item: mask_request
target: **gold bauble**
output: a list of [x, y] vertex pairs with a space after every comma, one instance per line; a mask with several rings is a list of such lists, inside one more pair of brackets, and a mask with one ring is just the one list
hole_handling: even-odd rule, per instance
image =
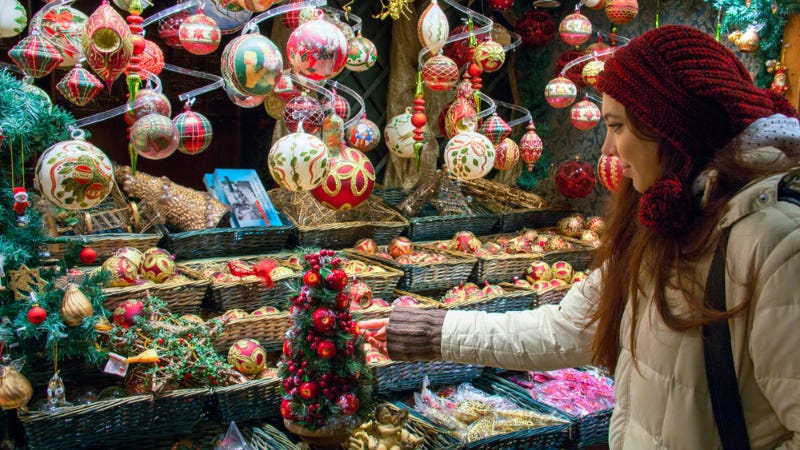
[[92, 304], [84, 293], [74, 284], [70, 283], [67, 287], [64, 294], [61, 307], [61, 313], [64, 323], [70, 326], [77, 326], [81, 325], [83, 318], [92, 316], [94, 312]]
[[15, 367], [9, 365], [7, 366], [0, 366], [0, 408], [5, 410], [10, 409], [15, 409], [25, 405], [31, 397], [33, 392], [32, 386], [25, 376], [20, 373]]
[[283, 120], [286, 103], [282, 100], [272, 91], [265, 96], [264, 103], [265, 109], [269, 116], [276, 120]]
[[113, 328], [112, 327], [110, 323], [107, 319], [107, 318], [101, 316], [96, 323], [94, 327], [96, 331], [101, 332], [109, 331]]

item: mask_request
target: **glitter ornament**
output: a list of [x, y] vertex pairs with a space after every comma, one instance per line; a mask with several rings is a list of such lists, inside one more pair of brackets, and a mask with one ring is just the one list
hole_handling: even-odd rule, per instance
[[234, 343], [229, 349], [227, 357], [227, 362], [236, 370], [245, 376], [252, 377], [264, 371], [266, 367], [267, 357], [267, 353], [258, 340], [252, 339], [241, 339]]
[[24, 6], [17, 0], [0, 0], [0, 38], [6, 38], [13, 37], [19, 34], [25, 29], [27, 22], [27, 12]]
[[459, 81], [459, 71], [458, 67], [454, 61], [446, 56], [442, 55], [435, 55], [424, 63], [422, 70], [422, 78], [423, 82], [430, 90], [437, 91], [443, 91], [451, 89]]
[[8, 55], [14, 62], [25, 74], [35, 78], [40, 78], [46, 76], [62, 63], [63, 58], [56, 48], [34, 31], [19, 42], [8, 51]]
[[178, 131], [178, 138], [179, 140], [177, 150], [184, 154], [193, 155], [200, 153], [209, 147], [212, 139], [213, 133], [210, 121], [204, 116], [191, 110], [188, 104], [182, 113], [173, 118], [173, 123]]
[[327, 176], [321, 185], [311, 190], [311, 193], [317, 201], [327, 208], [337, 211], [349, 210], [360, 206], [372, 193], [375, 183], [375, 170], [369, 158], [358, 150], [346, 147], [330, 158], [330, 169]]
[[283, 187], [293, 191], [311, 190], [324, 182], [330, 167], [330, 162], [326, 145], [318, 138], [312, 135], [304, 133], [294, 133], [283, 137], [274, 143], [270, 150], [267, 160], [269, 171], [276, 183]]
[[172, 278], [177, 275], [177, 269], [174, 262], [174, 257], [166, 250], [154, 247], [147, 250], [143, 253], [142, 261], [139, 267], [139, 273], [142, 278], [158, 283], [162, 283]]
[[238, 91], [242, 93], [254, 96], [263, 96], [270, 92], [274, 87], [283, 67], [283, 61], [279, 50], [273, 42], [263, 35], [252, 33], [235, 38], [226, 46], [221, 55], [221, 76]]
[[171, 116], [171, 104], [168, 98], [163, 94], [151, 89], [140, 89], [137, 94], [135, 99], [128, 112], [123, 116], [127, 124], [131, 125], [141, 118], [151, 114], [157, 114], [168, 117]]
[[483, 72], [494, 72], [501, 68], [505, 60], [505, 50], [501, 44], [492, 40], [485, 40], [478, 45], [475, 49], [473, 60]]
[[638, 13], [638, 4], [637, 0], [604, 0], [604, 9], [607, 17], [610, 22], [615, 25], [622, 25], [626, 24], [635, 18]]
[[[74, 66], [78, 61], [81, 55], [81, 39], [85, 29], [88, 16], [76, 9], [68, 6], [56, 6], [49, 9], [41, 18], [41, 32], [43, 37], [54, 45], [63, 57], [60, 67], [64, 68]], [[9, 0], [0, 0], [1, 3]]]
[[57, 143], [45, 150], [40, 157], [36, 165], [34, 182], [37, 190], [44, 198], [59, 207], [71, 210], [78, 210], [87, 209], [98, 205], [105, 199], [110, 192], [114, 181], [113, 170], [110, 159], [98, 148], [83, 139], [74, 139]]
[[555, 23], [551, 15], [543, 11], [534, 9], [528, 9], [520, 16], [515, 25], [515, 30], [520, 36], [523, 43], [530, 47], [536, 48], [545, 46], [551, 41], [555, 35], [556, 29]]
[[159, 46], [154, 42], [149, 40], [145, 40], [145, 47], [143, 52], [140, 56], [141, 60], [141, 69], [152, 74], [157, 76], [162, 72], [165, 62], [163, 52]]
[[596, 42], [587, 46], [584, 53], [588, 55], [595, 53], [597, 58], [598, 59], [604, 62], [608, 60], [614, 53], [610, 50], [612, 47], [603, 41], [601, 37]]
[[569, 160], [562, 163], [558, 168], [555, 175], [556, 187], [566, 198], [581, 198], [585, 197], [594, 190], [595, 182], [595, 177], [593, 168], [587, 163], [576, 158], [575, 160]]
[[221, 39], [221, 31], [216, 21], [199, 11], [198, 13], [190, 16], [183, 20], [179, 28], [178, 35], [181, 46], [190, 53], [197, 55], [207, 55], [214, 52], [219, 46]]
[[577, 11], [566, 16], [561, 22], [559, 26], [559, 34], [562, 40], [568, 45], [577, 47], [588, 41], [592, 34], [592, 25], [588, 18], [576, 10]]
[[335, 25], [319, 18], [298, 26], [289, 37], [286, 47], [289, 62], [296, 72], [315, 81], [331, 78], [339, 74], [346, 67], [348, 51], [348, 42], [343, 32]]
[[570, 111], [570, 119], [573, 126], [578, 129], [584, 131], [588, 130], [596, 126], [599, 122], [601, 118], [601, 112], [597, 105], [587, 99], [581, 101], [574, 104]]
[[520, 158], [520, 153], [518, 144], [510, 138], [506, 137], [495, 147], [496, 155], [493, 167], [498, 170], [508, 170], [515, 167]]
[[365, 71], [371, 68], [377, 60], [377, 50], [373, 42], [359, 34], [358, 36], [350, 40], [348, 46], [348, 53], [346, 66], [349, 70], [357, 72]]
[[181, 25], [184, 20], [192, 15], [188, 10], [182, 10], [163, 19], [158, 22], [158, 35], [167, 46], [174, 48], [182, 48], [179, 36], [179, 30]]
[[148, 159], [157, 160], [163, 159], [172, 155], [175, 151], [179, 143], [178, 131], [174, 124], [170, 118], [159, 114], [150, 114], [136, 121], [131, 128], [130, 133], [130, 140], [134, 150], [141, 156]]
[[283, 118], [288, 131], [295, 132], [299, 131], [299, 127], [302, 127], [302, 131], [309, 133], [315, 133], [320, 130], [323, 121], [325, 117], [325, 111], [319, 101], [311, 97], [305, 93], [287, 102], [285, 106]]
[[453, 174], [457, 179], [467, 180], [479, 178], [487, 175], [494, 165], [495, 155], [495, 151], [494, 147], [487, 137], [475, 132], [462, 132], [453, 137], [447, 144], [444, 150], [444, 156], [445, 164], [449, 172]]
[[72, 103], [78, 106], [84, 106], [89, 103], [92, 99], [102, 91], [103, 87], [102, 81], [79, 64], [76, 64], [73, 68], [68, 71], [56, 86], [57, 90], [68, 100]]
[[595, 59], [587, 62], [584, 66], [581, 72], [581, 77], [584, 83], [588, 86], [594, 87], [597, 81], [599, 73], [603, 71], [604, 66], [604, 62], [599, 59]]
[[622, 168], [618, 157], [614, 156], [601, 155], [598, 161], [597, 170], [598, 178], [603, 186], [610, 191], [615, 191], [619, 185], [622, 179]]
[[541, 155], [543, 150], [543, 142], [536, 132], [533, 122], [530, 122], [526, 132], [520, 140], [519, 149], [520, 147], [520, 155], [529, 172], [533, 170], [533, 165], [537, 162]]
[[380, 130], [377, 125], [363, 114], [361, 118], [352, 125], [346, 129], [345, 135], [348, 145], [363, 152], [367, 152], [376, 148], [380, 141], [381, 135]]
[[544, 94], [547, 103], [556, 108], [564, 108], [572, 105], [577, 94], [577, 86], [572, 81], [565, 77], [559, 76], [550, 81], [545, 87]]
[[450, 245], [454, 249], [460, 252], [471, 254], [473, 254], [481, 248], [482, 244], [480, 240], [470, 231], [459, 231], [453, 237]]
[[84, 32], [81, 37], [81, 46], [88, 65], [105, 83], [109, 89], [114, 80], [127, 68], [133, 53], [133, 36], [127, 23], [117, 11], [107, 3], [102, 3], [89, 17], [86, 23]]
[[348, 392], [341, 395], [337, 401], [337, 404], [341, 413], [346, 416], [355, 414], [358, 410], [359, 406], [359, 401], [358, 396], [352, 393]]
[[431, 0], [430, 2], [419, 18], [417, 26], [417, 34], [422, 46], [427, 48], [431, 56], [437, 55], [444, 45], [449, 35], [449, 25], [446, 15], [439, 5], [437, 0]]

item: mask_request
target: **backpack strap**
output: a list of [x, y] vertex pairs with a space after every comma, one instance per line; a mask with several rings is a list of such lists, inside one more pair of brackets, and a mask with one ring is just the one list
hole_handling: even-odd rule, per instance
[[788, 173], [780, 180], [778, 187], [778, 201], [786, 201], [794, 204], [800, 206], [800, 170], [796, 170]]

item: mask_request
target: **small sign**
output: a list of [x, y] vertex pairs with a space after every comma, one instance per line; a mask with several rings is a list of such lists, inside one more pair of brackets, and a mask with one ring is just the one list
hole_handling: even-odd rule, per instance
[[117, 375], [123, 377], [126, 375], [128, 366], [127, 358], [112, 352], [109, 354], [109, 358], [104, 368], [104, 372], [111, 374]]

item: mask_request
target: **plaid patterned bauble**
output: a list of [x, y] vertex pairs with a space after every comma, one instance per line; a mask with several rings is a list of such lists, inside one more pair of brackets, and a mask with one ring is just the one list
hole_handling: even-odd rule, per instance
[[95, 96], [101, 92], [103, 88], [103, 84], [101, 80], [89, 71], [84, 68], [79, 64], [76, 64], [74, 68], [67, 72], [55, 88], [68, 100], [72, 103], [78, 106], [84, 106], [90, 102]]
[[198, 113], [191, 111], [190, 106], [186, 106], [184, 112], [173, 118], [173, 122], [178, 131], [179, 138], [178, 151], [190, 155], [194, 155], [202, 152], [210, 145], [213, 134], [211, 123], [206, 117]]
[[47, 75], [60, 65], [63, 59], [60, 53], [53, 45], [34, 32], [20, 41], [8, 51], [8, 55], [24, 73], [35, 78], [40, 78]]

